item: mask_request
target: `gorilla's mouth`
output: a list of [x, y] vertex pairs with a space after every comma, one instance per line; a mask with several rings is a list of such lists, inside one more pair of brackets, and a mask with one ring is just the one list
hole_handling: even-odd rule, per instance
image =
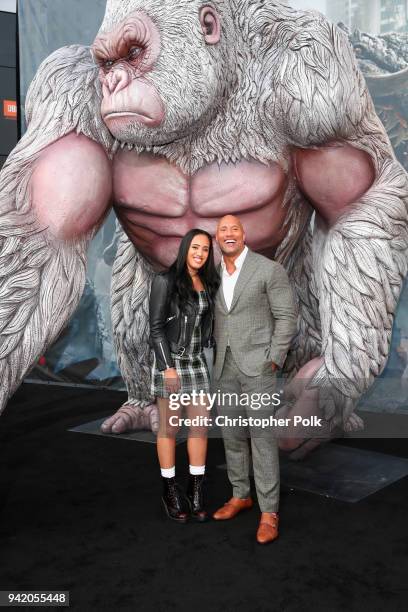
[[122, 112], [109, 112], [105, 114], [103, 118], [105, 122], [110, 121], [116, 121], [128, 123], [131, 121], [136, 121], [150, 127], [157, 127], [161, 122], [157, 117], [153, 117], [148, 115], [129, 111], [124, 111]]

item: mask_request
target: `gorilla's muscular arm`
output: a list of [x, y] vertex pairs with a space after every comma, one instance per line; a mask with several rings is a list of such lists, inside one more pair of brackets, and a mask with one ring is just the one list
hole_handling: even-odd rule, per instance
[[[322, 333], [321, 356], [304, 365], [297, 376], [325, 384], [331, 382], [333, 403], [326, 407], [326, 416], [333, 425], [350, 426], [349, 418], [358, 399], [384, 367], [388, 356], [394, 313], [407, 267], [408, 236], [407, 231], [408, 185], [406, 175], [394, 156], [384, 129], [375, 114], [372, 102], [356, 63], [347, 39], [341, 31], [322, 18], [310, 23], [310, 27], [292, 39], [283, 65], [287, 68], [279, 85], [290, 110], [286, 127], [294, 146], [301, 147], [294, 155], [296, 171], [300, 186], [317, 212], [311, 252], [314, 272], [314, 284], [318, 298]], [[330, 173], [333, 160], [338, 171]], [[310, 144], [316, 146], [315, 150], [304, 150]]]
[[[40, 68], [29, 90], [27, 104], [28, 130], [9, 157], [0, 175], [0, 370], [2, 383], [0, 393], [0, 410], [30, 368], [53, 341], [73, 312], [79, 301], [85, 281], [85, 250], [93, 229], [102, 219], [109, 203], [111, 187], [110, 163], [106, 152], [111, 145], [112, 139], [94, 109], [99, 108], [95, 68], [88, 49], [76, 46], [59, 50], [47, 59]], [[68, 197], [61, 198], [61, 182], [68, 188]]]
[[104, 421], [101, 428], [104, 433], [120, 433], [133, 429], [150, 429], [156, 433], [158, 426], [158, 415], [150, 390], [151, 373], [149, 316], [148, 316], [150, 284], [153, 273], [151, 267], [137, 251], [125, 233], [121, 231], [112, 274], [111, 301], [112, 323], [115, 347], [119, 366], [128, 391], [128, 399], [113, 416]]

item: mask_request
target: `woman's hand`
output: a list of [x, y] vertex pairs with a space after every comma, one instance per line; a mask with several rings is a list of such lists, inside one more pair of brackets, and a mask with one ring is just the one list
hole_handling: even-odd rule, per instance
[[180, 379], [175, 368], [169, 368], [164, 371], [165, 389], [170, 393], [177, 393], [180, 388]]

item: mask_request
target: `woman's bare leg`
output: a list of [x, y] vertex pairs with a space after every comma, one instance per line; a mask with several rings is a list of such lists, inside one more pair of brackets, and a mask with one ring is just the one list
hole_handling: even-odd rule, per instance
[[175, 411], [169, 409], [169, 400], [164, 398], [157, 398], [160, 419], [159, 430], [157, 436], [157, 450], [160, 467], [163, 469], [168, 469], [175, 466], [175, 459], [176, 437], [179, 427], [170, 425], [169, 418], [173, 416], [179, 416], [179, 410]]
[[200, 522], [205, 522], [208, 518], [208, 514], [205, 507], [203, 492], [203, 487], [207, 450], [207, 432], [206, 419], [209, 415], [209, 411], [207, 411], [207, 404], [204, 403], [198, 406], [191, 405], [187, 407], [187, 416], [192, 419], [201, 417], [201, 423], [198, 425], [192, 425], [189, 430], [187, 443], [189, 462], [190, 466], [189, 471], [190, 472], [187, 490], [187, 496], [190, 502], [191, 513], [191, 517]]
[[[208, 440], [207, 435], [208, 429], [204, 424], [202, 425], [194, 426], [190, 427], [188, 436], [187, 445], [189, 464], [192, 466], [205, 466], [207, 453]], [[193, 405], [189, 405], [186, 409], [188, 418], [192, 419], [196, 417], [208, 418], [210, 413], [207, 409], [208, 405], [206, 402], [197, 406]]]
[[187, 441], [187, 445], [189, 461], [190, 465], [195, 466], [204, 466], [206, 462], [207, 450], [207, 436], [203, 437], [193, 437], [189, 436]]

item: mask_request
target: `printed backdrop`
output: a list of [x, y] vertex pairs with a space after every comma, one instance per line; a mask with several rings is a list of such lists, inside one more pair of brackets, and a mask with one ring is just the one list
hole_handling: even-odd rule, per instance
[[[115, 251], [115, 217], [111, 215], [90, 246], [88, 264], [88, 276], [84, 295], [76, 313], [70, 324], [36, 369], [33, 375], [73, 383], [89, 383], [122, 387], [122, 382], [115, 358], [112, 340], [109, 303], [110, 285], [110, 273]], [[102, 20], [105, 7], [105, 0], [23, 0], [18, 3], [21, 102], [23, 107], [28, 87], [41, 61], [59, 47], [69, 44], [91, 44]], [[362, 402], [371, 409], [394, 411], [404, 410], [408, 403], [408, 287], [406, 283], [401, 299], [395, 325], [391, 355], [386, 369], [382, 377]], [[408, 65], [408, 37], [377, 39], [376, 50], [373, 55], [370, 37], [362, 38], [359, 33], [350, 32], [350, 39], [358, 50], [364, 72], [391, 72]], [[392, 97], [382, 97], [374, 100], [378, 111], [385, 124], [400, 160], [408, 170], [408, 95], [403, 91]], [[292, 0], [291, 4], [299, 8], [311, 8], [324, 10], [325, 4], [322, 0]], [[26, 130], [22, 111], [22, 130]]]

